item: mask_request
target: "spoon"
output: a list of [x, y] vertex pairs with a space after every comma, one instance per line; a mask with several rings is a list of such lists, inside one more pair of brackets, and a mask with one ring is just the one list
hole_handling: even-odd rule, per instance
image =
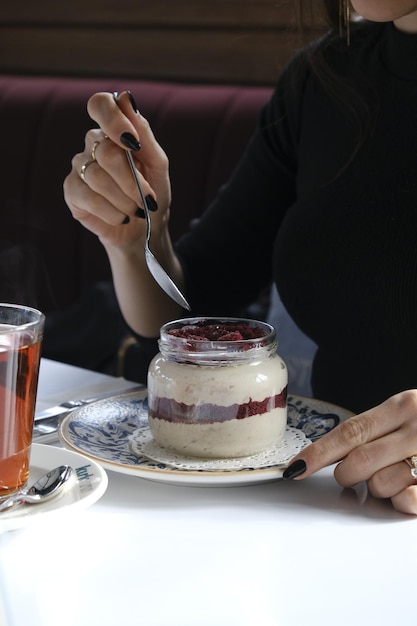
[[[151, 222], [148, 205], [136, 170], [131, 152], [127, 149], [126, 155], [137, 187], [141, 198], [145, 215], [146, 225], [146, 236], [144, 249], [146, 262], [149, 270], [155, 280], [167, 295], [185, 309], [190, 310], [191, 308], [185, 297], [171, 278], [160, 264], [150, 249], [149, 244], [151, 236]], [[117, 98], [119, 92], [113, 92], [113, 100], [118, 106]]]
[[0, 512], [6, 511], [12, 507], [25, 503], [30, 504], [37, 504], [45, 501], [57, 495], [62, 488], [72, 475], [72, 467], [66, 465], [62, 465], [48, 472], [38, 479], [29, 489], [21, 491], [7, 498], [0, 503]]
[[147, 204], [140, 181], [135, 168], [131, 152], [127, 150], [126, 155], [142, 200], [146, 222], [146, 237], [144, 250], [145, 252], [145, 259], [149, 270], [152, 275], [161, 288], [176, 302], [185, 309], [190, 310], [190, 306], [184, 296], [171, 278], [163, 268], [150, 250], [149, 243], [151, 236], [151, 221]]

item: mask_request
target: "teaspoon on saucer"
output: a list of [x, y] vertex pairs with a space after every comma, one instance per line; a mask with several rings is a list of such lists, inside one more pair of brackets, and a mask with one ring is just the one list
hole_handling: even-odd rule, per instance
[[6, 511], [12, 507], [24, 504], [39, 504], [57, 495], [72, 475], [72, 467], [66, 465], [62, 465], [48, 472], [38, 479], [31, 487], [26, 490], [25, 489], [7, 498], [0, 503], [0, 512]]

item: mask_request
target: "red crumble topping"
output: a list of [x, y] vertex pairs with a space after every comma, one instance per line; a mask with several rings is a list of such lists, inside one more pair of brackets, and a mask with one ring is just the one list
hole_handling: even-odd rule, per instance
[[252, 326], [242, 323], [233, 323], [211, 324], [203, 321], [193, 326], [185, 326], [182, 328], [168, 331], [168, 334], [181, 338], [194, 341], [239, 341], [260, 338], [266, 335], [264, 331], [260, 326]]

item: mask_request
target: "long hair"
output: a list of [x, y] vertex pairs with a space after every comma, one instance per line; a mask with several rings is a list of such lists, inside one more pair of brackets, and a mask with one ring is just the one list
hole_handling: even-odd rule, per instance
[[294, 0], [294, 5], [295, 18], [299, 28], [302, 31], [311, 28], [312, 24], [322, 28], [325, 26], [335, 32], [338, 32], [341, 36], [346, 34], [347, 26], [344, 19], [341, 20], [341, 12], [345, 4], [345, 0]]
[[[356, 143], [353, 151], [343, 169], [347, 167], [353, 160], [368, 136], [372, 129], [370, 109], [369, 104], [358, 92], [354, 85], [350, 84], [345, 78], [338, 75], [327, 59], [326, 50], [329, 45], [335, 45], [340, 48], [345, 48], [345, 53], [349, 54], [349, 40], [347, 33], [351, 31], [353, 38], [363, 24], [346, 24], [344, 19], [341, 20], [340, 9], [340, 3], [344, 0], [295, 0], [294, 5], [298, 25], [301, 37], [304, 41], [304, 48], [307, 60], [313, 72], [325, 90], [339, 107], [343, 110], [355, 129], [356, 133]], [[306, 45], [305, 38], [306, 33], [311, 32], [313, 26], [319, 26], [323, 31], [327, 29], [327, 35], [310, 45]]]

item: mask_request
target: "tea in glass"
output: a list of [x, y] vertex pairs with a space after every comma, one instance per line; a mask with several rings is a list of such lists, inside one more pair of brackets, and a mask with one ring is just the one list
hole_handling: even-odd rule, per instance
[[12, 494], [24, 487], [28, 479], [33, 426], [44, 323], [44, 315], [35, 309], [20, 305], [0, 304], [0, 501], [4, 497]]

